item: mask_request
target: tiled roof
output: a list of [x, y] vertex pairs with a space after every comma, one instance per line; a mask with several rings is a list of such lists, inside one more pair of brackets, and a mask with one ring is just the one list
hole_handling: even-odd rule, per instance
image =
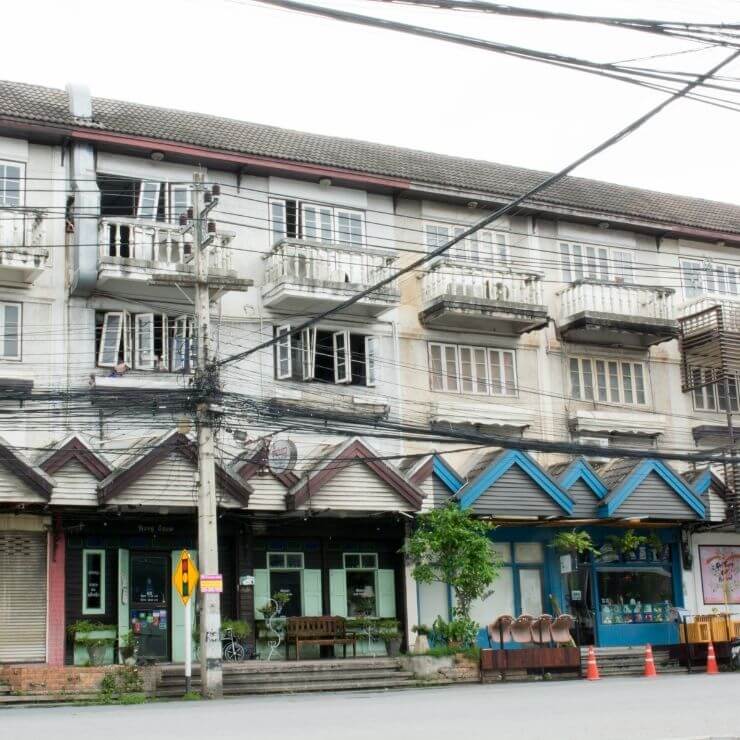
[[615, 458], [598, 471], [603, 482], [610, 491], [613, 491], [617, 486], [642, 460], [635, 458]]
[[[487, 194], [494, 200], [507, 199], [520, 194], [544, 179], [549, 173], [484, 161], [445, 155], [356, 140], [319, 135], [225, 118], [101, 98], [93, 98], [93, 121], [76, 119], [69, 112], [66, 91], [16, 82], [0, 81], [0, 115], [160, 139], [222, 150], [344, 169]], [[546, 206], [591, 212], [601, 215], [635, 219], [661, 225], [670, 225], [732, 233], [740, 233], [740, 206], [731, 204], [657, 192], [577, 177], [566, 177], [531, 201]]]

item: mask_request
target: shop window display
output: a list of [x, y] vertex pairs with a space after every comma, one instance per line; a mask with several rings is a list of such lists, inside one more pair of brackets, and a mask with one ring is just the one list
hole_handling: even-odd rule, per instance
[[643, 568], [615, 567], [598, 571], [598, 589], [600, 601], [601, 624], [662, 623], [670, 621], [673, 595], [673, 579], [669, 566], [657, 565]]

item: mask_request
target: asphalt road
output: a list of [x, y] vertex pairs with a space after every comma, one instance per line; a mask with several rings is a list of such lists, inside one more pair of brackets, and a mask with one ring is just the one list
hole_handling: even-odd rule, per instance
[[234, 698], [215, 702], [158, 702], [134, 706], [44, 707], [0, 709], [0, 738], [11, 740], [132, 740], [136, 738], [195, 740], [250, 738], [292, 740], [483, 740], [579, 740], [583, 738], [603, 740], [656, 740], [694, 738], [740, 738], [740, 674], [667, 676], [652, 680], [640, 678], [613, 678], [591, 683], [582, 681], [432, 688], [400, 691]]

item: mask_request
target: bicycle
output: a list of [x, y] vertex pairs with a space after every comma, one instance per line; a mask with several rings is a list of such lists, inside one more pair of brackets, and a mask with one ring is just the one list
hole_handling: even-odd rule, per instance
[[233, 631], [228, 628], [223, 630], [222, 639], [222, 654], [224, 661], [231, 662], [236, 662], [243, 661], [246, 656], [246, 652], [244, 646], [234, 638]]

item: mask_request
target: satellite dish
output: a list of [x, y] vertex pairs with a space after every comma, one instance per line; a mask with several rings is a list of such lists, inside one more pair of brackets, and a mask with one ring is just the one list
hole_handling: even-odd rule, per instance
[[267, 466], [274, 475], [281, 475], [294, 469], [297, 459], [297, 450], [296, 445], [290, 440], [286, 438], [282, 439], [271, 439], [267, 459]]

